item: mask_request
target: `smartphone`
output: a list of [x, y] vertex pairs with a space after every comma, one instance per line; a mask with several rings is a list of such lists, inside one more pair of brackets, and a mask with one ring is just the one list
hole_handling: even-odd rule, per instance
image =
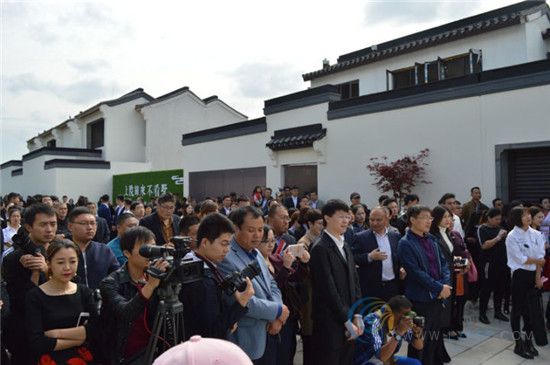
[[76, 327], [84, 325], [86, 323], [90, 316], [90, 313], [88, 312], [81, 312], [78, 319]]
[[295, 244], [289, 246], [288, 249], [293, 255], [295, 257], [300, 257], [302, 256], [305, 249], [304, 245], [302, 244]]

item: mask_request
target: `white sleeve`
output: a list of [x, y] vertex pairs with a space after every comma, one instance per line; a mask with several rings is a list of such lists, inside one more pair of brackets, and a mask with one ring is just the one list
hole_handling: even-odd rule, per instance
[[542, 232], [536, 231], [537, 251], [537, 258], [539, 259], [544, 258], [546, 254], [545, 247], [545, 240], [543, 235]]
[[523, 252], [520, 247], [521, 243], [517, 241], [514, 234], [508, 234], [505, 241], [507, 250], [508, 266], [512, 268], [511, 264], [517, 267], [524, 265], [528, 258]]

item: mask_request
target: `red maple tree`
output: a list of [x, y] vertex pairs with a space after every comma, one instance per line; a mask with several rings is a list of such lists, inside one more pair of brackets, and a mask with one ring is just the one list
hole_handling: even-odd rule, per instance
[[432, 183], [424, 179], [426, 172], [426, 166], [429, 166], [425, 161], [429, 155], [429, 149], [427, 148], [422, 150], [417, 154], [413, 156], [407, 155], [402, 158], [389, 163], [387, 156], [370, 158], [371, 163], [367, 167], [371, 175], [376, 179], [374, 184], [383, 194], [392, 190], [394, 198], [401, 202], [406, 194], [410, 194], [418, 182], [428, 184]]

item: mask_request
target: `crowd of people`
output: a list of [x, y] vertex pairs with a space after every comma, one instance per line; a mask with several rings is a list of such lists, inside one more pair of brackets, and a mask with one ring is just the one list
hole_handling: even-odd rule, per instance
[[[527, 360], [538, 356], [537, 346], [547, 343], [545, 324], [550, 330], [550, 304], [545, 313], [540, 305], [542, 292], [549, 289], [550, 198], [546, 197], [536, 203], [492, 201], [492, 208], [482, 203], [479, 187], [470, 188], [471, 201], [461, 204], [452, 193], [444, 194], [433, 208], [420, 204], [420, 198], [412, 193], [399, 201], [383, 194], [370, 209], [356, 192], [350, 193], [349, 204], [340, 199], [320, 200], [317, 192], [301, 193], [299, 187], [286, 187], [275, 195], [271, 189], [257, 186], [249, 196], [208, 197], [199, 202], [167, 193], [149, 201], [117, 196], [113, 205], [106, 194], [96, 202], [82, 195], [74, 201], [66, 196], [35, 195], [26, 199], [14, 192], [4, 197], [0, 208], [2, 267], [2, 364], [145, 364], [152, 350], [156, 357], [173, 346], [168, 338], [156, 338], [153, 331], [158, 308], [166, 302], [159, 292], [176, 265], [173, 258], [182, 252], [181, 241], [185, 242], [183, 263], [199, 262], [202, 269], [193, 280], [180, 280], [174, 293], [183, 306], [183, 324], [171, 333], [180, 342], [195, 335], [232, 341], [256, 364], [293, 364], [299, 337], [303, 348], [303, 364], [380, 364], [384, 363], [436, 365], [451, 362], [443, 339], [459, 340], [466, 337], [464, 314], [466, 303], [477, 306], [479, 323], [488, 324], [493, 320], [509, 322], [515, 339], [514, 352]], [[404, 341], [408, 343], [407, 356], [396, 356]], [[494, 318], [488, 318], [490, 296], [493, 300]], [[146, 257], [155, 245], [159, 247], [155, 258]]]

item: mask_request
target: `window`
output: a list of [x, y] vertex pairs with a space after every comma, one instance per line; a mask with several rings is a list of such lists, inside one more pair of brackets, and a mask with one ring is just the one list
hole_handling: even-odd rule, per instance
[[448, 79], [451, 78], [464, 76], [470, 73], [470, 69], [469, 54], [462, 55], [451, 57], [443, 60], [444, 70], [444, 79]]
[[93, 149], [105, 146], [104, 145], [104, 120], [102, 119], [91, 123], [87, 125], [87, 148]]
[[390, 71], [392, 78], [392, 89], [398, 89], [412, 86], [416, 85], [416, 67], [411, 67], [405, 69]]
[[355, 80], [353, 81], [352, 81], [336, 85], [338, 93], [340, 93], [341, 97], [341, 101], [342, 100], [358, 97], [359, 95], [359, 80]]
[[423, 64], [417, 63], [413, 66], [401, 69], [391, 71], [387, 69], [387, 89], [392, 90], [424, 84], [451, 78], [460, 77], [470, 74], [482, 72], [482, 55], [481, 50], [475, 50], [471, 49], [469, 52], [444, 59], [439, 58], [433, 61], [427, 62]]
[[47, 147], [50, 147], [55, 148], [56, 146], [56, 140], [54, 139], [47, 141]]

